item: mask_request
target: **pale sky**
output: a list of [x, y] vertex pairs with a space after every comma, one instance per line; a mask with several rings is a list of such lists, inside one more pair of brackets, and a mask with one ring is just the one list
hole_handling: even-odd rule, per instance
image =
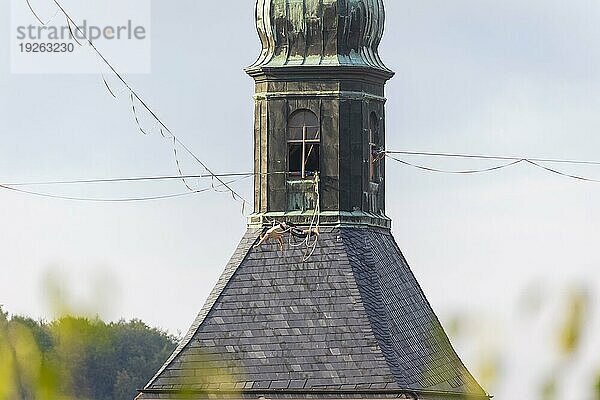
[[[600, 3], [592, 0], [387, 0], [387, 30], [381, 50], [382, 57], [397, 74], [387, 87], [388, 149], [415, 150], [600, 160]], [[393, 233], [441, 320], [447, 324], [464, 313], [477, 321], [466, 336], [454, 336], [456, 347], [476, 376], [481, 374], [480, 359], [499, 353], [503, 361], [501, 383], [489, 389], [500, 399], [518, 391], [533, 400], [539, 382], [552, 371], [555, 350], [553, 332], [564, 316], [562, 301], [569, 286], [587, 285], [595, 301], [600, 279], [599, 225], [600, 219], [600, 184], [573, 181], [524, 166], [476, 176], [435, 175], [388, 162], [388, 215], [394, 219]], [[9, 312], [49, 318], [54, 314], [44, 295], [44, 280], [52, 270], [78, 304], [94, 304], [102, 318], [138, 318], [174, 333], [188, 329], [246, 228], [238, 206], [227, 195], [210, 193], [182, 199], [130, 204], [97, 204], [35, 198], [0, 190], [0, 302]], [[152, 1], [152, 73], [126, 78], [186, 143], [217, 172], [246, 172], [252, 169], [253, 82], [241, 70], [256, 59], [260, 45], [253, 26], [253, 1]], [[157, 136], [145, 137], [137, 132], [128, 101], [117, 102], [108, 95], [99, 75], [11, 75], [7, 37], [0, 47], [0, 183], [45, 180], [175, 174], [170, 145]], [[588, 317], [584, 352], [570, 364], [560, 390], [578, 399], [589, 400], [590, 374], [600, 371], [600, 342], [592, 333], [599, 328], [599, 309], [592, 308]], [[34, 188], [53, 193], [99, 197], [182, 192], [181, 183]], [[409, 158], [426, 165], [456, 169], [486, 167], [494, 163]], [[565, 171], [600, 179], [600, 167], [560, 166]], [[540, 312], [523, 313], [522, 299], [540, 293]], [[0, 2], [0, 29], [6, 36], [10, 26], [7, 2]], [[186, 173], [203, 172], [191, 159], [182, 159]], [[252, 184], [248, 181], [235, 186], [250, 198]], [[78, 15], [92, 21], [95, 15]], [[113, 59], [116, 66], [127, 60]]]

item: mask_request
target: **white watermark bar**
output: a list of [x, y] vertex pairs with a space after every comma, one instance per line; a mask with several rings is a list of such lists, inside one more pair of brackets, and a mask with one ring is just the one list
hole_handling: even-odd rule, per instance
[[[151, 0], [58, 0], [60, 7], [52, 0], [15, 0], [11, 0], [11, 28], [10, 37], [11, 73], [18, 74], [105, 73], [110, 71], [90, 45], [89, 41], [112, 62], [122, 73], [151, 73]], [[67, 14], [63, 13], [61, 6]]]

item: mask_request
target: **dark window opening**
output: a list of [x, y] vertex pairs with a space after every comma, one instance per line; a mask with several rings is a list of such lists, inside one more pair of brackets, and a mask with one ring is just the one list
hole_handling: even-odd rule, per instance
[[318, 118], [314, 113], [308, 110], [299, 110], [292, 114], [289, 120], [288, 127], [288, 166], [290, 174], [304, 179], [319, 172], [320, 168], [320, 128]]
[[289, 144], [289, 156], [288, 160], [289, 164], [289, 172], [296, 175], [302, 173], [302, 144]]
[[308, 151], [305, 160], [305, 171], [312, 175], [315, 173], [319, 172], [320, 168], [320, 144], [311, 144], [307, 147]]

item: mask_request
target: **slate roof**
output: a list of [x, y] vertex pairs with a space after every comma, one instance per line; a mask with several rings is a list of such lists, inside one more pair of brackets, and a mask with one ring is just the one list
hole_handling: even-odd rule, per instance
[[251, 229], [247, 232], [204, 307], [179, 347], [142, 392], [140, 399], [172, 399], [171, 392], [181, 390], [235, 391], [250, 393], [380, 393], [417, 393], [420, 399], [452, 398], [463, 393], [482, 399], [488, 396], [461, 362], [389, 230], [374, 228], [330, 228], [323, 231], [312, 258], [302, 263], [304, 249], [287, 245], [282, 252], [275, 243], [255, 247], [260, 232]]

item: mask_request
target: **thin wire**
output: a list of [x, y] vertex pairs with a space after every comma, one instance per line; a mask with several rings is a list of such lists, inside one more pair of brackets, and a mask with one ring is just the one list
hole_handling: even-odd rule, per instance
[[[595, 183], [600, 183], [600, 179], [595, 179], [567, 173], [543, 165], [535, 161], [538, 159], [519, 159], [507, 164], [490, 168], [477, 170], [455, 171], [444, 170], [416, 164], [393, 157], [387, 154], [386, 157], [407, 166], [430, 172], [450, 174], [475, 174], [495, 171], [513, 166], [522, 163], [526, 163], [542, 170], [564, 177], [580, 181]], [[555, 160], [551, 161], [547, 160], [546, 162], [558, 162], [572, 164], [577, 164], [594, 165], [594, 162], [573, 161], [563, 160]], [[477, 156], [472, 156], [471, 158], [480, 158]], [[491, 159], [489, 157], [485, 159]], [[492, 157], [494, 159], [498, 158]]]
[[62, 5], [57, 0], [53, 0], [56, 5], [65, 16], [75, 27], [85, 40], [115, 75], [125, 86], [131, 92], [131, 96], [138, 100], [139, 102], [161, 126], [166, 131], [174, 137], [176, 142], [187, 152], [210, 174], [224, 187], [231, 193], [234, 200], [242, 200], [244, 209], [247, 201], [244, 197], [240, 195], [234, 190], [224, 181], [219, 177], [202, 161], [196, 155], [190, 148], [183, 143], [143, 100], [115, 68], [98, 49], [81, 29], [70, 15], [66, 11]]
[[[300, 229], [298, 233], [302, 233], [306, 235], [300, 242], [295, 242], [295, 230], [298, 229], [295, 225], [291, 225], [286, 222], [271, 219], [267, 218], [267, 222], [271, 224], [275, 227], [279, 226], [282, 227], [288, 226], [288, 228], [282, 231], [281, 236], [289, 234], [288, 243], [290, 247], [295, 248], [305, 247], [302, 263], [303, 262], [307, 262], [313, 255], [316, 250], [320, 235], [321, 218], [320, 197], [320, 177], [318, 173], [316, 173], [314, 179], [314, 190], [316, 195], [315, 202], [316, 200], [315, 208], [312, 215], [310, 224], [308, 229], [303, 231]], [[261, 243], [263, 238], [261, 237]]]
[[600, 166], [600, 161], [590, 161], [572, 160], [562, 159], [540, 158], [534, 158], [518, 156], [504, 156], [482, 155], [478, 155], [454, 153], [432, 152], [402, 151], [397, 151], [389, 150], [384, 152], [387, 154], [398, 154], [407, 155], [426, 156], [437, 157], [458, 158], [492, 160], [511, 161], [528, 160], [534, 162], [539, 162], [563, 164], [590, 165]]
[[[89, 198], [55, 195], [51, 194], [20, 189], [6, 185], [0, 184], [0, 189], [2, 189], [28, 195], [46, 198], [84, 202], [105, 203], [121, 203], [140, 202], [160, 200], [170, 199], [188, 196], [207, 192], [212, 190], [212, 188], [207, 188], [190, 192], [166, 195], [131, 198], [110, 199], [104, 198]], [[227, 182], [227, 184], [233, 184], [248, 178], [248, 176]]]
[[[17, 183], [5, 183], [4, 185], [13, 187], [28, 186], [55, 185], [93, 184], [104, 183], [136, 182], [151, 181], [178, 180], [182, 178], [189, 179], [212, 178], [212, 175], [174, 175], [172, 176], [160, 176], [142, 177], [120, 178], [93, 179], [48, 181]], [[248, 177], [256, 175], [252, 173], [232, 173], [230, 174], [220, 174], [219, 176], [224, 178], [231, 177]]]
[[408, 166], [430, 172], [450, 174], [475, 174], [482, 173], [491, 172], [511, 167], [516, 165], [528, 161], [523, 159], [518, 160], [502, 165], [489, 168], [474, 170], [464, 170], [460, 171], [450, 170], [444, 170], [421, 165], [416, 164], [387, 155], [387, 157], [395, 161]]
[[548, 167], [541, 165], [538, 163], [531, 160], [523, 160], [533, 166], [534, 166], [551, 173], [565, 177], [573, 179], [587, 182], [600, 183], [600, 180], [596, 179], [588, 178], [571, 174], [565, 173]]
[[132, 107], [133, 114], [134, 118], [139, 130], [143, 135], [147, 135], [148, 133], [142, 127], [140, 123], [140, 121], [138, 117], [135, 105], [135, 100], [133, 92], [131, 92], [130, 96]]
[[103, 72], [101, 72], [102, 78], [103, 81], [106, 88], [110, 94], [114, 99], [117, 99], [117, 97], [110, 86], [109, 85]]
[[112, 199], [88, 198], [54, 195], [46, 193], [37, 192], [19, 189], [3, 185], [0, 185], [0, 189], [10, 190], [18, 193], [47, 198], [65, 200], [86, 202], [107, 203], [115, 203], [138, 202], [159, 200], [176, 198], [202, 192], [200, 191], [194, 193], [188, 192], [177, 194], [160, 196], [144, 197], [134, 198]]
[[[304, 258], [303, 257], [303, 262], [307, 262], [311, 258], [314, 253], [316, 249], [317, 244], [319, 240], [320, 230], [321, 217], [320, 206], [320, 177], [318, 173], [315, 176], [315, 182], [316, 204], [314, 213], [311, 222], [306, 240], [307, 247]], [[314, 242], [310, 244], [311, 235], [316, 232]]]
[[52, 22], [60, 12], [60, 10], [56, 10], [55, 14], [51, 17], [50, 17], [48, 21], [44, 22], [39, 16], [31, 5], [30, 0], [26, 0], [28, 6], [31, 12], [41, 25], [45, 26]]
[[66, 21], [68, 25], [68, 27], [70, 34], [71, 38], [81, 47], [84, 45], [80, 42], [79, 41], [74, 34], [71, 25], [71, 23], [67, 17], [65, 16]]
[[[315, 202], [316, 202], [315, 206], [309, 227], [306, 231], [306, 236], [301, 242], [295, 242], [293, 232], [289, 237], [289, 245], [294, 248], [305, 247], [305, 250], [303, 258], [303, 262], [307, 262], [315, 252], [317, 244], [319, 240], [321, 219], [320, 200], [320, 182], [319, 175], [317, 172], [314, 179], [315, 186], [314, 191], [316, 195]], [[312, 235], [315, 237], [311, 244]], [[293, 230], [290, 228], [286, 233]]]
[[[182, 177], [184, 176], [183, 171], [178, 156], [177, 146], [174, 137], [173, 140], [173, 149], [174, 157], [179, 174], [182, 178], [181, 179], [186, 188], [190, 191], [194, 191], [193, 190], [186, 180], [187, 179]], [[161, 134], [164, 138], [164, 133], [161, 128]], [[212, 184], [213, 180], [211, 177], [211, 187], [215, 185]]]
[[[59, 185], [91, 184], [112, 183], [119, 183], [153, 181], [175, 180], [186, 179], [192, 179], [213, 178], [213, 175], [201, 174], [195, 175], [183, 175], [161, 176], [137, 177], [112, 178], [94, 179], [68, 180], [43, 181], [33, 182], [4, 183], [4, 185], [13, 187], [28, 186]], [[287, 174], [284, 172], [258, 173], [247, 172], [245, 173], [225, 173], [216, 175], [222, 178], [241, 177], [246, 177], [263, 175], [264, 176], [270, 175]]]

